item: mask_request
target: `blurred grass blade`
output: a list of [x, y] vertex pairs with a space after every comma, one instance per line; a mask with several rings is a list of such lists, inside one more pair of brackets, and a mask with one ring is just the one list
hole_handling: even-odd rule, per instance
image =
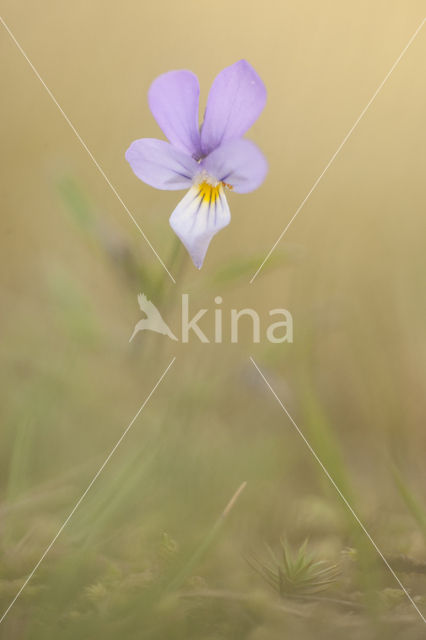
[[176, 577], [172, 580], [167, 589], [169, 591], [178, 589], [191, 574], [196, 565], [199, 563], [215, 541], [225, 522], [227, 517], [246, 486], [248, 482], [243, 482], [234, 494], [223, 511], [219, 518], [190, 558], [186, 564]]
[[[216, 272], [213, 277], [212, 285], [222, 285], [229, 284], [252, 275], [253, 271], [257, 268], [264, 256], [257, 255], [250, 257], [239, 257], [230, 261]], [[275, 253], [264, 267], [265, 272], [270, 271], [277, 267], [287, 264], [289, 261], [289, 257], [286, 251], [281, 250]]]
[[425, 535], [426, 533], [426, 511], [403, 478], [401, 473], [394, 463], [391, 467], [393, 478], [400, 495], [408, 510], [419, 525]]
[[35, 433], [33, 419], [26, 419], [17, 425], [15, 439], [12, 452], [8, 477], [7, 494], [8, 501], [13, 501], [21, 492], [27, 488], [30, 464], [33, 453], [33, 449]]
[[85, 231], [92, 231], [95, 220], [89, 200], [77, 183], [72, 177], [64, 176], [57, 183], [57, 188], [60, 196], [74, 220], [81, 229]]

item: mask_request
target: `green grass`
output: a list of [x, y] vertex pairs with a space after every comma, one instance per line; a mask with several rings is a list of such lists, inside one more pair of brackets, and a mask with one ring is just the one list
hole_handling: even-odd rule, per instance
[[[238, 351], [180, 350], [175, 364], [0, 627], [0, 636], [10, 640], [91, 639], [95, 637], [158, 640], [279, 640], [283, 638], [354, 638], [421, 637], [422, 623], [312, 455], [251, 366], [243, 347]], [[142, 282], [151, 281], [152, 291], [143, 290], [172, 313], [180, 292], [142, 260], [129, 241], [118, 256], [106, 242], [93, 207], [72, 180], [59, 185], [65, 207], [81, 234], [79, 242], [104, 266], [102, 297], [92, 297], [83, 279], [51, 264], [40, 295], [48, 312], [31, 322], [17, 318], [2, 349], [13, 373], [2, 378], [3, 437], [1, 451], [0, 604], [5, 610], [171, 358], [173, 346], [147, 334], [136, 344], [127, 345]], [[417, 476], [406, 478], [396, 467], [383, 465], [373, 449], [390, 451], [386, 419], [369, 426], [375, 437], [366, 444], [353, 430], [355, 401], [334, 395], [334, 380], [312, 355], [321, 346], [313, 334], [290, 349], [272, 353], [270, 345], [257, 351], [256, 360], [267, 367], [274, 385], [327, 469], [386, 555], [395, 560], [401, 578], [421, 609], [425, 611], [424, 550], [425, 514]], [[222, 266], [211, 280], [211, 290], [194, 291], [195, 301], [217, 294], [219, 283], [232, 291], [257, 261], [257, 257]], [[355, 395], [367, 353], [353, 359], [347, 385]], [[170, 255], [175, 269], [184, 277], [185, 257], [174, 244]], [[400, 429], [396, 433], [405, 447], [413, 436]], [[287, 269], [287, 262], [279, 259], [270, 268]], [[377, 417], [381, 408], [373, 404], [367, 408]]]

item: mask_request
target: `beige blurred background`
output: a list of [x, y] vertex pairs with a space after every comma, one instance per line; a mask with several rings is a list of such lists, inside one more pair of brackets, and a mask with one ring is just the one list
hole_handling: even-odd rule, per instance
[[[294, 314], [294, 345], [252, 345], [247, 335], [241, 345], [175, 345], [144, 338], [150, 354], [160, 349], [148, 366], [141, 353], [126, 342], [139, 316], [135, 294], [153, 284], [142, 278], [125, 289], [122, 278], [94, 242], [86, 240], [67, 212], [57, 184], [70, 177], [87, 197], [113, 247], [128, 243], [159, 281], [162, 272], [155, 257], [3, 27], [0, 31], [2, 90], [0, 126], [2, 144], [0, 254], [1, 315], [2, 411], [9, 426], [19, 414], [23, 395], [32, 389], [41, 407], [62, 416], [52, 445], [53, 426], [37, 433], [38, 445], [44, 450], [34, 476], [53, 481], [58, 471], [108, 449], [174, 354], [179, 358], [156, 402], [166, 410], [170, 391], [185, 383], [192, 410], [203, 421], [208, 380], [226, 381], [226, 388], [213, 399], [224, 424], [238, 422], [248, 409], [236, 386], [250, 368], [247, 357], [252, 353], [268, 370], [294, 414], [304, 421], [303, 401], [314, 391], [329, 419], [357, 488], [365, 497], [366, 514], [376, 513], [377, 505], [400, 509], [397, 493], [385, 471], [390, 458], [397, 461], [420, 500], [426, 500], [424, 482], [426, 365], [425, 220], [425, 28], [417, 37], [279, 245], [273, 263], [248, 285], [255, 271], [422, 20], [424, 1], [247, 1], [66, 2], [1, 2], [1, 15], [164, 261], [169, 265], [175, 241], [167, 220], [182, 193], [157, 191], [137, 180], [124, 159], [125, 148], [137, 137], [163, 137], [147, 106], [147, 89], [156, 75], [172, 69], [189, 68], [198, 75], [201, 87], [200, 118], [212, 79], [223, 68], [244, 57], [254, 66], [268, 88], [267, 108], [248, 134], [264, 151], [271, 169], [263, 186], [251, 195], [229, 194], [232, 224], [214, 238], [200, 273], [187, 261], [173, 293], [191, 292], [194, 307], [213, 306], [214, 295], [222, 295], [225, 309], [251, 306], [266, 318], [268, 309], [285, 306]], [[281, 438], [289, 427], [263, 388], [255, 398], [259, 425]], [[227, 266], [248, 262], [253, 262], [229, 287], [220, 275]], [[77, 306], [90, 326], [77, 335], [71, 318]], [[167, 312], [172, 327], [179, 326], [179, 308], [171, 304]], [[302, 464], [311, 465], [308, 452], [295, 440]], [[3, 463], [8, 466], [10, 437], [6, 434]], [[424, 544], [415, 539], [412, 547], [424, 555]], [[220, 447], [210, 465], [221, 467]]]
[[[225, 296], [224, 306], [287, 307], [295, 314], [295, 343], [301, 343], [306, 332], [315, 332], [315, 357], [319, 370], [326, 369], [332, 378], [327, 394], [353, 394], [362, 406], [367, 394], [378, 393], [387, 407], [403, 386], [410, 413], [421, 414], [416, 398], [423, 395], [424, 337], [424, 153], [425, 143], [424, 32], [419, 35], [276, 250], [276, 255], [288, 256], [281, 268], [261, 273], [253, 285], [245, 286], [421, 21], [423, 2], [185, 2], [1, 3], [4, 19], [165, 262], [169, 261], [174, 239], [167, 219], [182, 193], [157, 191], [138, 181], [125, 163], [124, 152], [133, 138], [162, 136], [147, 106], [147, 89], [157, 74], [173, 68], [189, 68], [199, 75], [201, 87], [200, 117], [211, 81], [219, 70], [244, 56], [256, 68], [268, 88], [268, 102], [264, 113], [248, 135], [263, 149], [271, 169], [264, 185], [252, 195], [229, 194], [232, 217], [231, 227], [214, 238], [201, 274], [188, 265], [178, 285], [182, 290], [202, 289], [216, 271], [234, 260], [253, 257], [255, 267], [239, 280], [237, 290], [212, 292]], [[106, 324], [124, 338], [134, 322], [134, 311], [120, 299], [120, 282], [111, 283], [107, 266], [88, 250], [64, 214], [55, 185], [62, 175], [71, 175], [95, 205], [99, 216], [137, 246], [144, 260], [156, 267], [156, 259], [4, 29], [2, 33], [2, 208], [1, 259], [3, 350], [19, 336], [30, 336], [36, 323], [49, 325], [53, 310], [45, 304], [46, 277], [53, 269], [72, 274]], [[50, 339], [46, 336], [41, 350], [48, 356]], [[205, 298], [213, 305], [210, 289]], [[367, 407], [362, 421], [369, 419]]]

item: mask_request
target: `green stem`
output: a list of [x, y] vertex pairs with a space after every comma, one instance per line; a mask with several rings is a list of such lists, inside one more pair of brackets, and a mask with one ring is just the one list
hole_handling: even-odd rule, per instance
[[167, 591], [177, 590], [191, 574], [194, 568], [201, 560], [212, 545], [221, 529], [229, 513], [232, 509], [241, 494], [248, 483], [243, 482], [234, 494], [220, 516], [199, 546], [197, 548], [183, 568], [168, 586]]

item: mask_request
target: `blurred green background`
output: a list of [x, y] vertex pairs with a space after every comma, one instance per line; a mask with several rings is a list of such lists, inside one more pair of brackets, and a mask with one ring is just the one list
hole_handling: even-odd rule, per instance
[[[423, 18], [424, 2], [271, 1], [53, 2], [2, 2], [2, 16], [177, 280], [173, 285], [5, 30], [1, 30], [2, 110], [0, 121], [2, 148], [0, 271], [1, 294], [0, 601], [4, 611], [172, 358], [176, 362], [2, 624], [0, 637], [9, 640], [75, 638], [276, 640], [283, 638], [421, 638], [425, 625], [362, 532], [250, 362], [252, 354], [420, 608], [426, 614], [425, 366], [426, 362], [424, 273], [426, 225], [424, 213], [425, 101], [424, 70], [426, 32], [421, 32], [253, 285], [249, 280]], [[137, 180], [123, 158], [130, 141], [142, 137], [163, 137], [147, 107], [147, 89], [158, 73], [188, 67], [200, 77], [202, 111], [211, 81], [220, 69], [244, 57], [254, 66], [268, 87], [268, 107], [248, 135], [263, 149], [271, 168], [264, 185], [252, 195], [229, 194], [232, 224], [213, 240], [201, 273], [177, 247], [167, 220], [182, 193], [155, 191]], [[181, 344], [146, 331], [127, 343], [140, 314], [135, 298], [143, 290], [179, 334], [181, 292], [190, 293], [191, 309], [214, 308], [214, 296], [223, 296], [223, 309], [253, 307], [266, 323], [269, 308], [286, 307], [294, 316], [294, 344], [252, 344], [247, 331], [239, 344]], [[247, 484], [229, 511], [224, 508], [245, 480]], [[213, 311], [199, 324], [212, 335]]]

